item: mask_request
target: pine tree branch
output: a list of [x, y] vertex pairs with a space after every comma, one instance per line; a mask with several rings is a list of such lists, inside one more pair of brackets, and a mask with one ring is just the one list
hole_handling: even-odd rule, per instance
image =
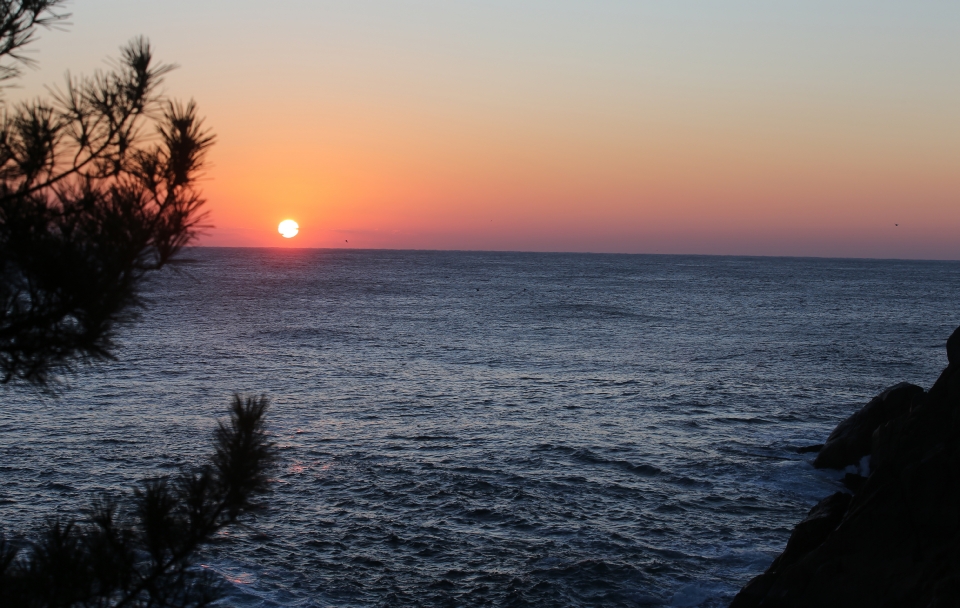
[[193, 473], [183, 472], [173, 483], [165, 479], [146, 482], [134, 492], [133, 504], [124, 518], [118, 501], [102, 498], [94, 503], [86, 525], [56, 520], [50, 522], [40, 541], [20, 556], [0, 537], [0, 606], [107, 606], [116, 608], [132, 606], [184, 607], [205, 605], [217, 597], [217, 582], [206, 575], [192, 573], [192, 557], [221, 530], [233, 524], [245, 514], [261, 508], [255, 499], [269, 492], [268, 474], [275, 461], [275, 450], [266, 433], [264, 419], [269, 403], [266, 397], [246, 397], [234, 396], [228, 423], [220, 423], [214, 435], [215, 449], [206, 466]]

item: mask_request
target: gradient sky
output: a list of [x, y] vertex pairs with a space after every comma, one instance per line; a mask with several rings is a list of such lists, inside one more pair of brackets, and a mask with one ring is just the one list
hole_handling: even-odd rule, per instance
[[[196, 99], [218, 139], [204, 185], [214, 226], [200, 243], [209, 245], [751, 254], [960, 259], [960, 1], [770, 1], [371, 0], [250, 2], [245, 0], [79, 0], [70, 4], [72, 26], [65, 32], [43, 32], [32, 56], [41, 63], [7, 99], [38, 93], [68, 70], [88, 74], [134, 35], [147, 35], [162, 59], [182, 66], [166, 80], [170, 95]], [[301, 234], [286, 242], [275, 228], [286, 217], [300, 222]]]

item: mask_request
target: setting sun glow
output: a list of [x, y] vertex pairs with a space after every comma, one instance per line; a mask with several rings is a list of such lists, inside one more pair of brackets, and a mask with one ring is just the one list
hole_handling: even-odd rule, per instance
[[[296, 20], [264, 3], [103, 1], [79, 3], [68, 32], [48, 31], [36, 47], [42, 70], [25, 70], [9, 102], [44, 96], [61, 73], [93, 73], [129, 36], [143, 32], [156, 46], [158, 58], [183, 64], [164, 83], [170, 98], [196, 99], [216, 136], [202, 187], [213, 228], [199, 236], [199, 246], [721, 254], [960, 259], [960, 175], [957, 171], [960, 91], [955, 57], [960, 56], [960, 2], [749, 1], [709, 2], [449, 2], [437, 1], [298, 2]], [[277, 223], [290, 217], [309, 229], [278, 242]], [[264, 81], [250, 88], [248, 66], [256, 66]]]
[[278, 227], [278, 232], [286, 239], [292, 238], [298, 234], [299, 230], [299, 226], [296, 221], [287, 219], [281, 222]]

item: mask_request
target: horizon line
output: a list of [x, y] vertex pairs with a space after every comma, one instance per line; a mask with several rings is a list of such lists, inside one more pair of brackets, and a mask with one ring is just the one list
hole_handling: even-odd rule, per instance
[[890, 262], [960, 262], [958, 258], [905, 258], [793, 255], [729, 254], [694, 253], [624, 252], [563, 251], [549, 250], [443, 249], [427, 249], [322, 247], [264, 246], [241, 246], [197, 245], [185, 245], [184, 249], [231, 249], [276, 250], [355, 252], [399, 252], [422, 253], [483, 253], [551, 255], [636, 256], [691, 257], [763, 258], [784, 259], [836, 260]]

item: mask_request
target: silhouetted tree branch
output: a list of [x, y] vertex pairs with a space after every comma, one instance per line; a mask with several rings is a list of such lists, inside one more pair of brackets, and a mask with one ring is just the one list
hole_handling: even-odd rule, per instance
[[32, 59], [22, 54], [21, 49], [34, 41], [37, 27], [50, 27], [65, 20], [69, 15], [58, 11], [59, 7], [65, 4], [65, 0], [0, 0], [0, 57], [7, 61], [0, 60], [0, 83], [18, 77], [21, 73], [21, 65], [33, 65]]
[[[165, 100], [158, 88], [172, 66], [156, 63], [148, 41], [138, 37], [125, 46], [113, 69], [87, 78], [67, 77], [64, 88], [52, 90], [51, 98], [0, 106], [0, 382], [48, 388], [53, 373], [72, 369], [76, 362], [111, 357], [113, 327], [133, 316], [142, 279], [151, 271], [160, 269], [197, 234], [203, 220], [203, 199], [194, 186], [213, 136], [204, 129], [195, 104]], [[216, 429], [213, 454], [205, 465], [176, 476], [145, 481], [124, 502], [107, 496], [95, 501], [83, 522], [52, 519], [28, 546], [0, 538], [0, 607], [181, 607], [210, 605], [221, 591], [219, 578], [192, 565], [198, 550], [224, 528], [260, 506], [256, 499], [268, 490], [267, 475], [275, 455], [262, 426], [268, 399], [235, 396], [229, 418]], [[0, 0], [0, 83], [15, 77], [30, 60], [20, 51], [33, 40], [36, 29], [62, 22], [66, 15], [58, 11], [65, 0]]]
[[216, 600], [222, 591], [220, 581], [208, 572], [191, 566], [195, 553], [224, 527], [236, 522], [242, 515], [262, 507], [255, 499], [269, 491], [267, 476], [276, 454], [264, 431], [264, 417], [269, 401], [264, 397], [237, 397], [233, 400], [229, 422], [221, 422], [214, 436], [215, 450], [206, 465], [192, 471], [184, 471], [174, 479], [162, 478], [146, 481], [133, 492], [132, 505], [124, 509], [119, 501], [103, 498], [95, 502], [85, 522], [52, 520], [29, 549], [19, 552], [0, 537], [0, 605], [12, 607], [128, 607], [182, 607], [205, 606]]
[[[164, 99], [158, 91], [163, 77], [173, 66], [156, 63], [149, 42], [139, 37], [124, 47], [114, 70], [87, 78], [68, 77], [64, 88], [54, 90], [51, 100], [35, 100], [14, 105], [0, 115], [0, 382], [21, 381], [40, 387], [47, 386], [51, 373], [71, 370], [76, 361], [110, 358], [114, 325], [130, 318], [138, 302], [138, 288], [147, 272], [161, 268], [196, 235], [205, 216], [200, 209], [204, 201], [194, 185], [213, 137], [204, 127], [194, 102], [183, 104]], [[33, 28], [63, 18], [52, 11], [60, 1], [11, 2], [0, 1], [0, 56], [22, 60], [17, 51], [32, 38]]]

